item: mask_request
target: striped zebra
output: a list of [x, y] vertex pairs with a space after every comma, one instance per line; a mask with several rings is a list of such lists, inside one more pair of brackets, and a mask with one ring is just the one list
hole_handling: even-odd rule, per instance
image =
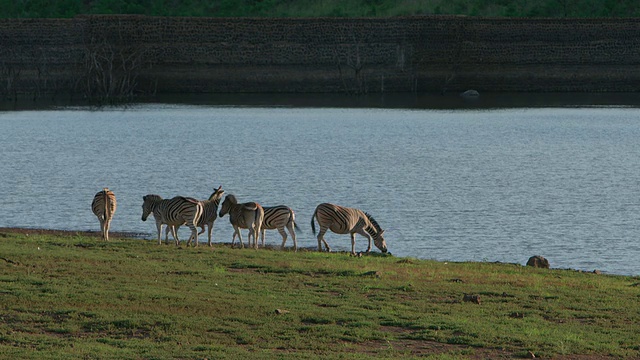
[[238, 236], [242, 248], [244, 248], [240, 231], [240, 229], [249, 229], [248, 242], [251, 247], [251, 238], [253, 235], [254, 243], [254, 248], [258, 249], [258, 244], [257, 240], [264, 217], [264, 211], [261, 205], [255, 202], [238, 203], [234, 195], [230, 194], [226, 196], [221, 208], [219, 215], [222, 218], [225, 214], [229, 214], [230, 222], [234, 229], [234, 234], [232, 240], [232, 248], [234, 245], [236, 236]]
[[163, 199], [158, 195], [149, 194], [143, 197], [143, 206], [142, 221], [145, 221], [152, 212], [156, 222], [158, 238], [158, 244], [161, 244], [161, 235], [162, 225], [165, 224], [171, 227], [173, 231], [173, 236], [178, 246], [180, 244], [174, 227], [186, 224], [191, 230], [191, 235], [187, 243], [187, 247], [194, 239], [194, 246], [198, 246], [198, 233], [196, 227], [203, 211], [203, 205], [195, 199], [178, 196], [171, 199]]
[[357, 233], [365, 237], [369, 240], [367, 253], [371, 251], [372, 239], [376, 245], [383, 253], [387, 253], [387, 248], [385, 240], [383, 236], [384, 231], [380, 227], [371, 215], [358, 209], [344, 207], [328, 203], [323, 203], [317, 206], [311, 220], [311, 224], [312, 230], [315, 236], [314, 216], [316, 219], [320, 229], [317, 237], [318, 243], [318, 251], [322, 251], [322, 244], [323, 242], [327, 251], [332, 251], [324, 239], [324, 235], [328, 229], [337, 234], [345, 234], [349, 233], [351, 237], [351, 254], [355, 256], [355, 234]]
[[279, 206], [268, 207], [264, 207], [264, 218], [262, 223], [261, 232], [262, 245], [264, 248], [266, 230], [270, 230], [277, 229], [281, 235], [283, 240], [280, 248], [284, 249], [287, 238], [287, 234], [285, 231], [285, 227], [289, 230], [294, 244], [294, 251], [297, 251], [297, 242], [296, 235], [294, 228], [299, 230], [299, 229], [295, 220], [295, 214], [292, 209], [284, 205], [277, 205]]
[[113, 192], [107, 188], [102, 188], [104, 189], [95, 194], [91, 205], [93, 213], [97, 216], [100, 222], [102, 236], [102, 240], [109, 241], [109, 234], [110, 224], [117, 207], [116, 198]]
[[[200, 201], [203, 207], [203, 212], [199, 220], [197, 226], [201, 227], [201, 231], [197, 234], [199, 235], [203, 234], [205, 230], [205, 224], [208, 228], [208, 244], [211, 248], [212, 244], [212, 230], [214, 223], [217, 218], [217, 213], [219, 204], [223, 194], [224, 194], [224, 189], [223, 191], [219, 185], [219, 189], [214, 189], [214, 192], [209, 196], [208, 200]], [[172, 231], [172, 226], [167, 226], [165, 230], [165, 241], [169, 242], [168, 241], [168, 236], [170, 231]], [[176, 233], [181, 225], [177, 225], [174, 229]]]

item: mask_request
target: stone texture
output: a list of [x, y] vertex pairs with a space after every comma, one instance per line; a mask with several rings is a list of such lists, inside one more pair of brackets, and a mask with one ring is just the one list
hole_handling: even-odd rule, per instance
[[639, 91], [640, 84], [640, 19], [561, 19], [483, 18], [456, 16], [429, 16], [382, 18], [315, 18], [293, 19], [150, 17], [94, 15], [65, 19], [0, 19], [0, 83], [5, 84], [11, 70], [20, 74], [12, 84], [22, 93], [72, 91], [82, 74], [87, 47], [104, 45], [143, 51], [145, 64], [139, 75], [140, 86], [163, 92], [386, 92], [423, 91], [428, 92], [477, 90], [481, 93], [496, 91]]
[[546, 269], [550, 268], [550, 265], [548, 260], [541, 256], [537, 255], [529, 258], [526, 265], [529, 266], [540, 268], [546, 268]]

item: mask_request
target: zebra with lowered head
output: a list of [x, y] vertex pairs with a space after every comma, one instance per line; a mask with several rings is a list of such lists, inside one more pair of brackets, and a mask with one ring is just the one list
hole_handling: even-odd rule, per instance
[[257, 238], [260, 231], [264, 216], [264, 211], [261, 205], [255, 202], [239, 203], [234, 195], [230, 194], [226, 196], [219, 213], [221, 219], [225, 214], [229, 214], [230, 221], [234, 229], [234, 232], [232, 240], [232, 248], [234, 245], [236, 236], [238, 236], [242, 248], [244, 248], [240, 231], [240, 229], [249, 229], [248, 242], [251, 247], [251, 237], [253, 236], [254, 242], [254, 246], [257, 250], [258, 246]]
[[267, 207], [263, 207], [264, 211], [264, 217], [261, 228], [261, 235], [262, 245], [264, 248], [266, 230], [270, 230], [277, 229], [281, 235], [283, 240], [280, 248], [284, 249], [287, 238], [287, 234], [284, 229], [287, 228], [293, 240], [294, 247], [294, 251], [297, 251], [297, 242], [296, 235], [294, 228], [300, 230], [295, 221], [295, 214], [292, 209], [284, 205], [277, 205], [279, 206]]
[[375, 244], [383, 253], [387, 253], [387, 248], [385, 240], [383, 236], [384, 231], [374, 219], [371, 215], [358, 209], [345, 207], [328, 203], [323, 203], [317, 206], [312, 217], [311, 222], [312, 230], [315, 236], [315, 232], [314, 217], [317, 221], [320, 229], [317, 236], [318, 246], [318, 251], [322, 251], [322, 244], [323, 242], [327, 251], [331, 251], [330, 247], [324, 239], [324, 234], [329, 230], [337, 234], [345, 234], [349, 233], [351, 237], [351, 254], [356, 256], [355, 249], [355, 234], [357, 233], [365, 237], [369, 240], [367, 254], [371, 251], [372, 239]]
[[158, 195], [150, 194], [143, 197], [142, 214], [142, 221], [145, 221], [152, 212], [156, 221], [158, 244], [161, 244], [161, 235], [162, 225], [165, 224], [172, 228], [174, 239], [179, 246], [179, 240], [174, 227], [185, 224], [191, 229], [191, 235], [187, 243], [187, 247], [194, 239], [194, 246], [198, 246], [198, 233], [196, 227], [203, 211], [203, 207], [201, 203], [195, 199], [179, 196], [169, 199], [164, 199]]
[[92, 203], [92, 210], [100, 222], [102, 236], [102, 240], [109, 241], [109, 231], [111, 222], [117, 207], [115, 194], [107, 188], [102, 188], [104, 189], [95, 194]]
[[[218, 207], [223, 194], [225, 194], [220, 185], [218, 189], [214, 189], [214, 191], [207, 200], [200, 201], [203, 207], [203, 212], [198, 222], [198, 226], [202, 229], [198, 234], [199, 235], [203, 234], [205, 230], [205, 224], [208, 229], [208, 244], [211, 248], [212, 244], [212, 230], [214, 223], [217, 218]], [[169, 242], [168, 241], [168, 235], [171, 230], [172, 232], [172, 226], [167, 226], [165, 230], [165, 241]], [[174, 229], [176, 233], [181, 225], [177, 225]]]

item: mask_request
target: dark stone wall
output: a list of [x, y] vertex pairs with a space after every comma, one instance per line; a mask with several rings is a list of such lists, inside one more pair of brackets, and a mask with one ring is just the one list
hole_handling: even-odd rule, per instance
[[527, 19], [444, 16], [345, 19], [339, 18], [273, 19], [237, 18], [190, 18], [130, 16], [82, 16], [71, 19], [0, 19], [0, 94], [25, 93], [76, 92], [87, 79], [87, 59], [101, 47], [100, 55], [133, 68], [138, 90], [148, 92], [389, 92], [415, 91], [424, 92], [461, 91], [472, 88], [481, 91], [639, 91], [640, 84], [640, 19]]

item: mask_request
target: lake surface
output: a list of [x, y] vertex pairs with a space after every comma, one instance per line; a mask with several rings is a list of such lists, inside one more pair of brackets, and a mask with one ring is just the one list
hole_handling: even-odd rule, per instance
[[[451, 261], [498, 261], [524, 264], [531, 255], [547, 256], [553, 268], [596, 269], [609, 273], [640, 275], [640, 119], [638, 108], [607, 107], [435, 110], [364, 108], [269, 107], [149, 104], [96, 110], [81, 107], [46, 110], [0, 112], [0, 226], [99, 231], [99, 224], [89, 208], [94, 194], [106, 185], [115, 192], [119, 203], [111, 230], [142, 233], [146, 239], [156, 239], [154, 221], [141, 222], [142, 195], [153, 193], [168, 198], [179, 194], [204, 199], [219, 185], [242, 201], [257, 201], [264, 205], [287, 204], [295, 210], [300, 228], [299, 247], [317, 247], [317, 242], [310, 229], [311, 215], [318, 204], [326, 201], [362, 209], [372, 214], [385, 230], [389, 249], [394, 255]], [[214, 225], [214, 242], [230, 242], [232, 229], [226, 217]], [[350, 250], [349, 236], [330, 233], [325, 237], [334, 250]], [[282, 242], [278, 232], [267, 232], [267, 243], [274, 245]], [[366, 250], [366, 238], [356, 237], [356, 251]], [[180, 229], [183, 240], [188, 237], [188, 229]]]

